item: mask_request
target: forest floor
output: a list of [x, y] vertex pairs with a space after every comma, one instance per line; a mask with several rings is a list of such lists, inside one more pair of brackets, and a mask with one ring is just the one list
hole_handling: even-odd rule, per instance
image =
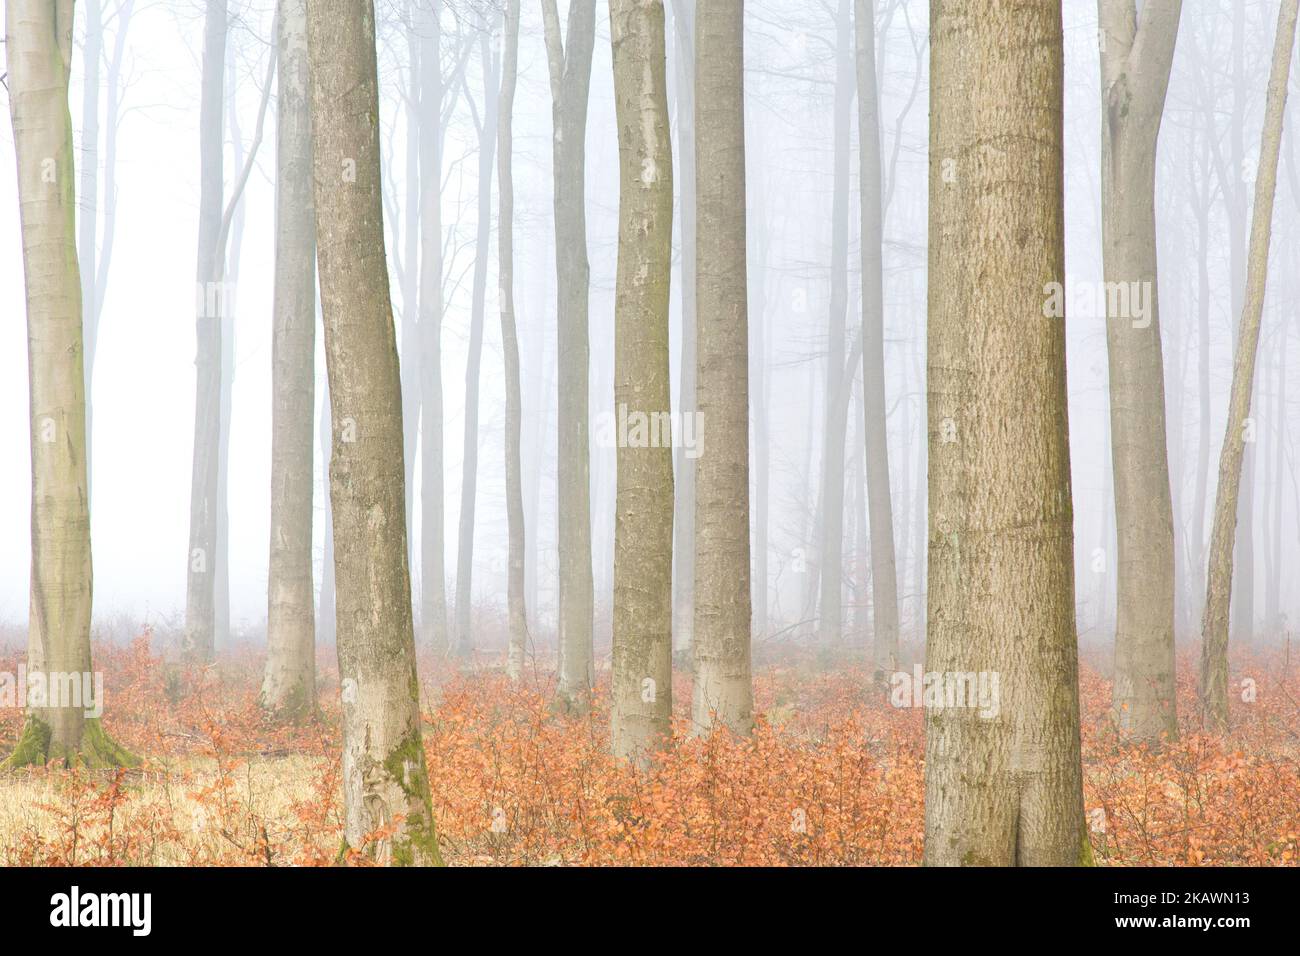
[[[463, 865], [575, 864], [778, 865], [908, 865], [920, 862], [923, 842], [923, 711], [892, 707], [859, 667], [834, 665], [817, 652], [795, 650], [762, 657], [755, 676], [757, 727], [751, 739], [686, 738], [690, 675], [680, 674], [673, 690], [682, 733], [657, 768], [641, 774], [608, 757], [607, 670], [591, 715], [574, 719], [551, 711], [552, 673], [533, 672], [514, 686], [493, 666], [465, 673], [428, 660], [420, 662], [425, 706], [424, 738], [439, 835], [446, 862]], [[234, 653], [212, 667], [182, 673], [166, 666], [144, 636], [128, 647], [96, 646], [95, 660], [105, 676], [105, 727], [116, 740], [146, 758], [142, 768], [120, 771], [29, 769], [0, 777], [0, 850], [7, 865], [326, 865], [336, 862], [341, 841], [337, 673], [330, 648], [319, 655], [321, 716], [303, 727], [272, 728], [256, 706], [261, 660], [252, 650]], [[1085, 654], [1081, 674], [1085, 803], [1097, 862], [1103, 865], [1296, 865], [1300, 860], [1300, 663], [1281, 651], [1234, 657], [1233, 734], [1219, 739], [1196, 732], [1195, 663], [1188, 651], [1179, 656], [1181, 740], [1157, 751], [1117, 743], [1105, 717], [1110, 684]], [[0, 709], [0, 755], [12, 750], [21, 727], [21, 710]], [[24, 654], [13, 648], [0, 655], [0, 668], [14, 673]]]

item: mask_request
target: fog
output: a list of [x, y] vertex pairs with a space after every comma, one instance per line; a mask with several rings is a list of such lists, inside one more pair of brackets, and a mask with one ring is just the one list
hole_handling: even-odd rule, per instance
[[[85, 63], [78, 47], [70, 96], [78, 167], [95, 164], [101, 203], [112, 193], [117, 215], [100, 212], [98, 245], [104, 288], [92, 388], [92, 525], [95, 627], [118, 639], [145, 625], [175, 632], [184, 618], [195, 385], [194, 256], [199, 190], [199, 95], [204, 5], [187, 0], [107, 2], [101, 70], [107, 71], [122, 36], [115, 155], [106, 147], [108, 86], [101, 88], [98, 149], [85, 149]], [[767, 568], [754, 596], [767, 607], [764, 638], [799, 639], [816, 619], [815, 591], [827, 373], [850, 358], [827, 339], [833, 268], [832, 210], [858, 201], [856, 122], [847, 192], [834, 192], [836, 3], [749, 0], [746, 43], [751, 341], [763, 374], [752, 382], [753, 450], [768, 462]], [[1178, 577], [1178, 635], [1191, 639], [1199, 628], [1206, 554], [1232, 367], [1235, 292], [1232, 277], [1233, 194], [1254, 178], [1276, 3], [1195, 1], [1184, 8], [1156, 169], [1160, 294]], [[919, 642], [924, 624], [925, 566], [928, 10], [919, 0], [878, 3], [878, 68], [885, 204], [885, 358], [891, 479], [903, 641]], [[472, 598], [487, 631], [504, 615], [507, 547], [503, 455], [503, 384], [494, 211], [488, 248], [475, 249], [479, 180], [477, 128], [485, 94], [479, 32], [500, 30], [483, 5], [448, 1], [443, 12], [443, 63], [449, 112], [442, 167], [445, 545], [449, 595], [456, 573], [474, 257], [487, 257]], [[1081, 641], [1107, 643], [1113, 636], [1116, 568], [1104, 316], [1090, 305], [1101, 280], [1100, 93], [1096, 4], [1066, 0], [1066, 314], [1078, 620]], [[528, 534], [528, 603], [534, 640], [553, 643], [557, 600], [555, 255], [552, 213], [552, 111], [540, 3], [523, 4], [515, 120], [515, 293], [522, 362], [524, 499]], [[230, 632], [217, 642], [262, 641], [266, 623], [271, 457], [271, 351], [275, 210], [275, 90], [260, 145], [232, 226], [226, 267], [235, 293], [227, 471]], [[1300, 389], [1285, 389], [1295, 318], [1300, 171], [1294, 163], [1294, 99], [1285, 135], [1251, 436], [1248, 442], [1233, 598], [1257, 639], [1276, 638], [1295, 611], [1294, 563], [1300, 530], [1293, 405]], [[609, 642], [615, 454], [595, 423], [613, 409], [613, 306], [618, 224], [618, 160], [606, 5], [598, 4], [587, 143], [587, 206], [591, 277], [592, 514], [598, 641]], [[0, 622], [18, 632], [26, 622], [29, 584], [29, 433], [23, 280], [12, 130], [0, 131], [0, 405]], [[405, 3], [381, 0], [377, 3], [387, 246], [400, 348], [412, 209], [406, 206], [408, 47]], [[270, 0], [231, 2], [225, 131], [227, 199], [253, 142], [274, 26]], [[853, 363], [858, 381], [848, 417], [843, 528], [845, 627], [866, 628], [869, 594], [863, 550], [861, 364]], [[848, 347], [861, 316], [857, 212], [848, 216]], [[674, 260], [672, 345], [675, 408], [681, 376], [681, 258]], [[322, 579], [327, 504], [318, 444], [315, 542], [317, 587]], [[678, 128], [672, 10], [669, 4], [669, 104]], [[1243, 39], [1234, 68], [1233, 9], [1241, 10]], [[318, 334], [317, 405], [327, 391]], [[85, 40], [85, 2], [78, 4], [77, 41]], [[411, 538], [423, 533], [416, 506]]]

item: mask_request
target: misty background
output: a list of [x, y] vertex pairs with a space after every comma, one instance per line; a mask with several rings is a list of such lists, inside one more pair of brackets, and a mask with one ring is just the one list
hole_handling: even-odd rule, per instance
[[[80, 0], [71, 99], [81, 203], [85, 171], [96, 169], [101, 209], [98, 245], [104, 284], [93, 384], [92, 530], [96, 632], [120, 640], [145, 626], [178, 631], [184, 614], [195, 381], [194, 263], [199, 191], [199, 92], [204, 6], [197, 0], [103, 0], [98, 152], [84, 149], [84, 34], [90, 0]], [[752, 380], [755, 480], [766, 474], [767, 521], [754, 539], [767, 555], [765, 634], [795, 639], [812, 619], [827, 373], [849, 359], [828, 349], [833, 208], [857, 209], [857, 123], [851, 122], [848, 190], [835, 195], [836, 34], [850, 28], [840, 0], [748, 0], [746, 50], [752, 351], [763, 373]], [[1157, 178], [1160, 296], [1177, 555], [1179, 637], [1198, 631], [1205, 554], [1230, 382], [1235, 312], [1232, 236], [1246, 237], [1276, 9], [1275, 2], [1192, 0], [1185, 5], [1161, 134]], [[928, 5], [920, 0], [883, 0], [876, 3], [885, 215], [885, 307], [888, 433], [904, 641], [917, 641], [925, 620], [925, 377]], [[473, 592], [483, 627], [504, 616], [507, 541], [502, 451], [504, 394], [496, 277], [495, 198], [489, 244], [478, 250], [479, 135], [485, 87], [500, 80], [481, 57], [480, 34], [501, 29], [482, 3], [445, 2], [443, 62], [451, 111], [443, 157], [446, 570], [455, 577], [472, 276], [476, 254], [488, 258], [481, 376]], [[528, 604], [533, 638], [548, 649], [553, 641], [556, 600], [555, 263], [552, 218], [552, 109], [539, 3], [524, 2], [515, 118], [515, 289], [522, 367], [524, 500], [528, 533]], [[1253, 418], [1255, 440], [1248, 445], [1232, 602], [1260, 639], [1282, 634], [1298, 597], [1290, 574], [1300, 540], [1300, 498], [1292, 408], [1300, 393], [1285, 382], [1296, 328], [1299, 173], [1294, 156], [1294, 96], [1285, 135]], [[275, 142], [273, 87], [271, 107], [228, 246], [228, 276], [236, 290], [228, 465], [230, 635], [218, 643], [264, 640], [271, 472], [271, 357]], [[1113, 625], [1115, 569], [1104, 317], [1075, 309], [1066, 316], [1078, 615], [1081, 641], [1109, 642]], [[26, 622], [29, 584], [29, 426], [22, 266], [12, 128], [0, 123], [0, 460], [0, 624], [15, 644]], [[618, 172], [607, 7], [598, 3], [587, 144], [592, 421], [613, 408], [613, 287], [617, 244]], [[1065, 0], [1067, 286], [1101, 281], [1100, 89], [1096, 3]], [[387, 245], [400, 347], [405, 234], [413, 209], [405, 206], [408, 11], [405, 0], [377, 0]], [[272, 36], [272, 0], [232, 0], [227, 69], [226, 196], [252, 147]], [[861, 627], [870, 593], [861, 500], [863, 441], [858, 384], [848, 415], [843, 549], [846, 627]], [[608, 644], [616, 449], [599, 446], [592, 427], [592, 498], [597, 644]], [[849, 341], [860, 323], [856, 211], [849, 214]], [[315, 545], [320, 589], [327, 505], [318, 443]], [[675, 258], [673, 282], [674, 405], [680, 370], [681, 274]], [[678, 130], [673, 5], [669, 3], [669, 104]], [[317, 409], [327, 387], [318, 336]], [[418, 454], [412, 534], [420, 535]], [[756, 522], [764, 512], [757, 487], [752, 498]]]

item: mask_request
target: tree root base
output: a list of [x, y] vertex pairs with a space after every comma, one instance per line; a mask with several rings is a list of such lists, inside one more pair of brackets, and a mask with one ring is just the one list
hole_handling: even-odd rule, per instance
[[91, 769], [134, 767], [141, 763], [140, 758], [115, 742], [103, 729], [98, 718], [86, 719], [80, 746], [72, 748], [53, 743], [50, 726], [39, 717], [29, 715], [13, 753], [0, 764], [0, 773], [31, 766], [47, 766], [52, 764], [66, 768], [79, 767]]

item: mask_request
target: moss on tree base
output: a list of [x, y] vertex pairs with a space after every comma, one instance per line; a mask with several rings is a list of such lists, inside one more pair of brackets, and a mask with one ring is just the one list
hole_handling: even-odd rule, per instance
[[116, 743], [103, 729], [99, 719], [93, 718], [85, 721], [81, 742], [75, 749], [53, 743], [50, 725], [39, 717], [29, 714], [19, 740], [12, 754], [0, 764], [0, 773], [30, 766], [45, 766], [53, 763], [69, 767], [83, 767], [93, 769], [131, 767], [139, 765], [141, 759]]

